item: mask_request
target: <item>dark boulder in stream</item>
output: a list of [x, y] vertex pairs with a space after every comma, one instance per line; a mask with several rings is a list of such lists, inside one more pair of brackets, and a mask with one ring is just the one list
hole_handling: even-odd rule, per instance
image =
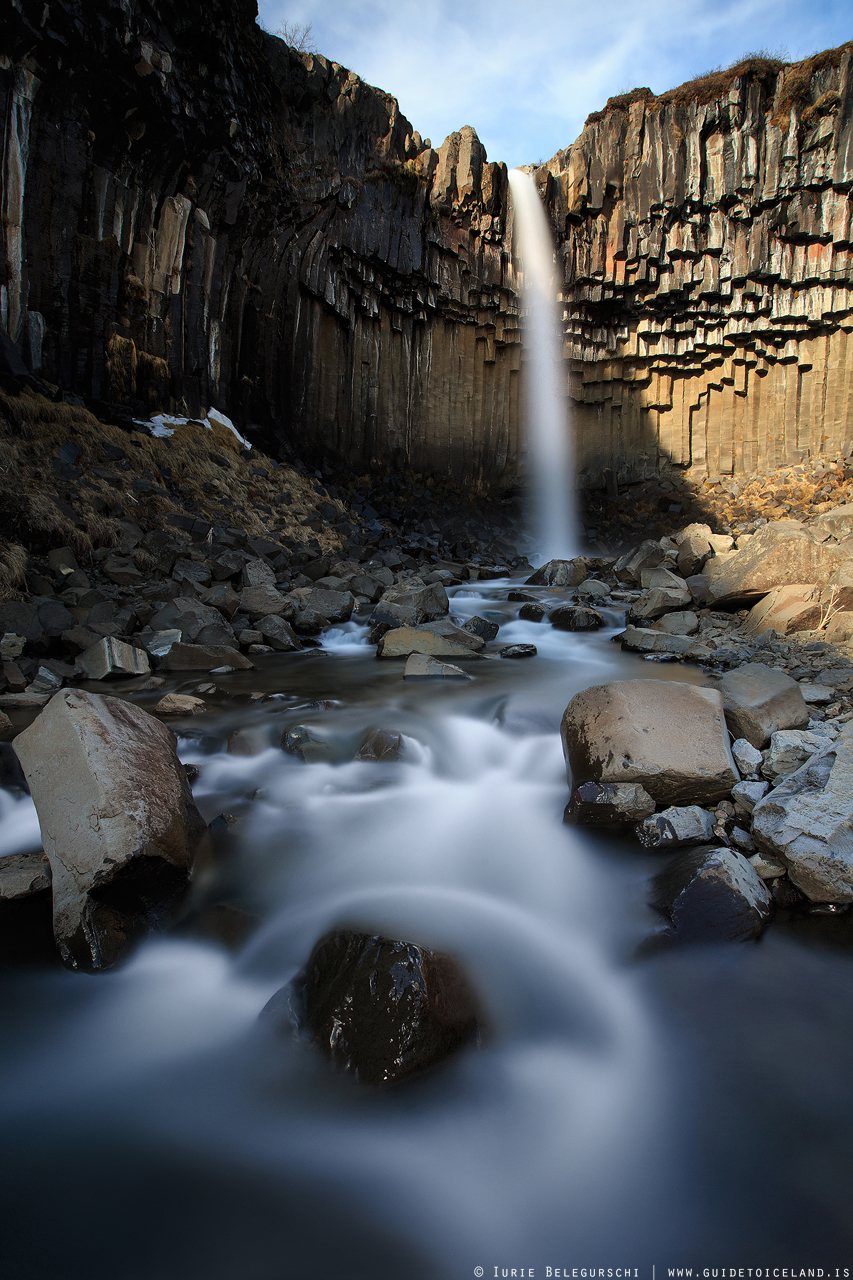
[[[477, 1036], [478, 1022], [475, 1001], [462, 973], [453, 958], [411, 943], [349, 931], [336, 931], [318, 942], [304, 970], [291, 985], [288, 996], [291, 1007], [296, 1006], [299, 1021], [335, 1065], [354, 1074], [364, 1084], [384, 1084], [410, 1077], [448, 1058]], [[275, 996], [267, 1009], [274, 1015], [280, 998]]]
[[604, 626], [604, 618], [597, 610], [582, 606], [560, 605], [548, 614], [548, 620], [554, 628], [561, 630], [576, 631], [596, 630]]
[[690, 942], [746, 941], [759, 937], [772, 916], [772, 900], [769, 891], [745, 857], [729, 848], [707, 846], [677, 856], [654, 878], [652, 905], [670, 920], [678, 940]]

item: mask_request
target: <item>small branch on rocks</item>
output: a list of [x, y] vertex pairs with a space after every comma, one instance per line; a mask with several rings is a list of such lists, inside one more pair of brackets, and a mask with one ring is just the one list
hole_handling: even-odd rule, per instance
[[837, 586], [833, 586], [831, 590], [829, 600], [821, 608], [821, 616], [816, 630], [821, 631], [825, 630], [829, 623], [835, 615], [841, 611], [841, 606], [839, 598], [841, 589]]

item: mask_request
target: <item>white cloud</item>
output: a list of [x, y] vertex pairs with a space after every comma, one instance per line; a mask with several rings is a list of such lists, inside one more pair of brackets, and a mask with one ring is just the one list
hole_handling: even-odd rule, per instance
[[743, 53], [759, 48], [785, 46], [795, 59], [850, 37], [849, 0], [610, 0], [605, 5], [579, 0], [405, 0], [260, 0], [260, 20], [273, 32], [282, 22], [311, 23], [317, 49], [398, 98], [402, 110], [416, 128], [437, 146], [449, 132], [467, 123], [475, 127], [492, 158], [519, 165], [549, 156], [575, 139], [587, 114], [616, 93], [644, 83], [659, 93], [710, 67], [729, 63]]

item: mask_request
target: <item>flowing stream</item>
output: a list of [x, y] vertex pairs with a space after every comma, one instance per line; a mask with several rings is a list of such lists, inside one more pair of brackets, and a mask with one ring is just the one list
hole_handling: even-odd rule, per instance
[[[402, 682], [402, 661], [378, 661], [357, 622], [326, 634], [324, 650], [268, 658], [261, 672], [220, 677], [211, 715], [182, 723], [181, 756], [200, 770], [193, 792], [207, 821], [226, 811], [235, 818], [197, 869], [184, 928], [146, 941], [123, 967], [94, 977], [39, 969], [10, 971], [3, 977], [0, 1100], [3, 1274], [13, 1280], [273, 1280], [320, 1277], [411, 1280], [548, 1274], [546, 1268], [624, 1268], [650, 1278], [670, 1267], [843, 1267], [853, 1260], [849, 1218], [853, 977], [850, 956], [777, 932], [755, 946], [688, 949], [638, 960], [637, 947], [657, 926], [645, 903], [647, 878], [662, 862], [631, 842], [562, 825], [567, 790], [558, 729], [572, 694], [602, 680], [632, 676], [700, 681], [696, 668], [649, 664], [608, 642], [622, 618], [612, 610], [609, 631], [573, 635], [519, 620], [504, 580], [454, 588], [451, 612], [495, 618], [502, 642], [535, 642], [540, 656], [528, 661], [470, 661], [471, 682]], [[322, 933], [339, 924], [438, 947], [459, 958], [487, 1014], [484, 1041], [413, 1082], [374, 1091], [334, 1072], [313, 1045], [273, 1030], [259, 1015], [267, 1000], [300, 969]], [[0, 853], [39, 845], [30, 802], [2, 794]], [[399, 763], [354, 762], [355, 748], [372, 725], [403, 732], [407, 751]], [[280, 751], [281, 732], [308, 723], [328, 742], [330, 760], [307, 764]], [[226, 750], [236, 728], [253, 743], [251, 756]], [[227, 923], [248, 922], [226, 946]]]
[[548, 219], [532, 178], [522, 170], [514, 169], [509, 172], [516, 251], [520, 255], [526, 365], [524, 382], [526, 403], [529, 522], [539, 563], [555, 558], [571, 558], [579, 553], [578, 534], [579, 524], [575, 492], [574, 464], [567, 392], [567, 367], [563, 357], [554, 265], [554, 243]]

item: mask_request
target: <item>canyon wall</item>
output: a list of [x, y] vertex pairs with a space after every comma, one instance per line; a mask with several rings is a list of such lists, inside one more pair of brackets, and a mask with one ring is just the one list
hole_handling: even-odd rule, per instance
[[[474, 130], [466, 127], [435, 149], [404, 120], [394, 99], [319, 55], [299, 54], [257, 27], [255, 0], [11, 0], [0, 48], [4, 116], [0, 320], [44, 381], [85, 397], [102, 413], [201, 412], [213, 404], [281, 453], [354, 468], [388, 465], [447, 475], [476, 492], [511, 485], [524, 465], [519, 430], [519, 378], [523, 373], [505, 166], [489, 162]], [[792, 66], [758, 58], [656, 97], [648, 89], [621, 96], [590, 118], [578, 141], [535, 172], [556, 231], [566, 338], [566, 390], [574, 409], [582, 484], [638, 480], [678, 467], [719, 475], [761, 470], [853, 446], [851, 191], [853, 184], [853, 79], [849, 46]]]
[[851, 261], [851, 187], [853, 183], [853, 45], [790, 66], [754, 58], [728, 73], [715, 73], [655, 98], [647, 89], [625, 94], [591, 117], [579, 139], [536, 173], [550, 208], [559, 244], [569, 380], [585, 483], [599, 485], [608, 467], [622, 480], [636, 480], [676, 465], [716, 475], [762, 471], [853, 448], [853, 265]]
[[465, 127], [435, 151], [414, 132], [391, 97], [321, 56], [299, 54], [257, 27], [255, 0], [184, 0], [177, 6], [154, 0], [13, 0], [0, 47], [0, 75], [5, 105], [2, 214], [4, 252], [0, 270], [0, 320], [42, 379], [92, 399], [102, 412], [169, 410], [195, 415], [212, 405], [299, 456], [350, 466], [388, 464], [447, 474], [476, 491], [512, 482], [518, 463], [518, 326], [511, 264], [505, 246], [506, 169], [488, 161], [474, 130]]

